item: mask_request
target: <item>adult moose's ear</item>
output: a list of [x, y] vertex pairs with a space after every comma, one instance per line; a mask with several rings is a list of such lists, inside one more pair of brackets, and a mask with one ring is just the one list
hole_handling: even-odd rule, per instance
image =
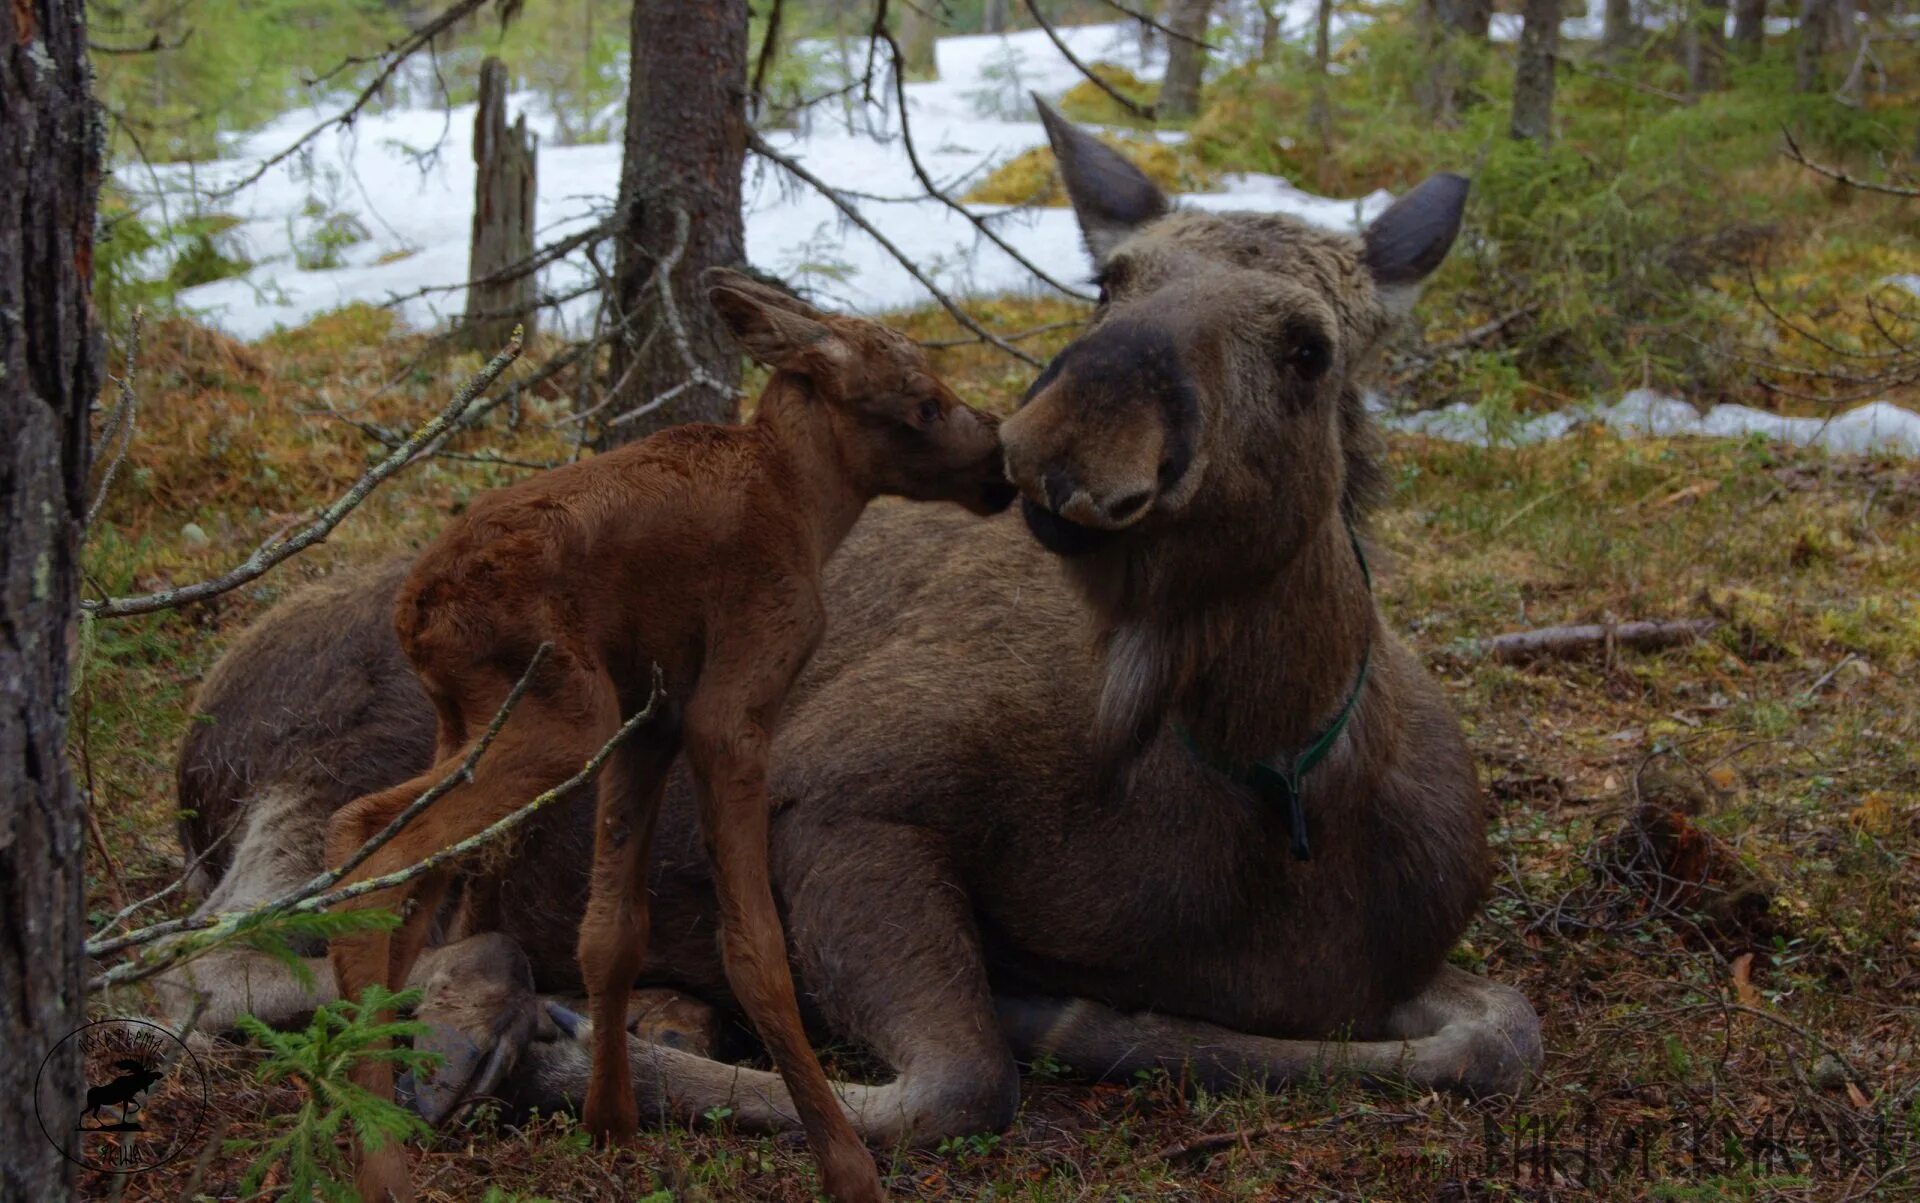
[[1470, 181], [1458, 174], [1442, 173], [1432, 176], [1398, 199], [1363, 231], [1364, 261], [1388, 306], [1401, 313], [1410, 308], [1417, 294], [1419, 283], [1441, 264], [1459, 232]]
[[1103, 263], [1115, 247], [1137, 227], [1171, 211], [1170, 201], [1150, 179], [1120, 153], [1067, 121], [1035, 93], [1033, 98], [1045, 128], [1089, 252], [1096, 264]]
[[809, 375], [819, 383], [828, 384], [851, 359], [852, 351], [823, 320], [824, 316], [797, 298], [735, 272], [715, 268], [704, 275], [709, 285], [708, 299], [736, 339], [754, 360], [776, 370], [787, 370]]

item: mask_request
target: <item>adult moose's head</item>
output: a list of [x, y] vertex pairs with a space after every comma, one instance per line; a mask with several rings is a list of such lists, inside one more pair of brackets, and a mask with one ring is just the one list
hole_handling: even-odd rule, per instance
[[[1009, 476], [1021, 490], [1026, 521], [1044, 546], [1070, 557], [1075, 575], [1110, 619], [1178, 603], [1183, 592], [1228, 590], [1245, 581], [1268, 582], [1308, 539], [1340, 515], [1353, 520], [1377, 482], [1377, 437], [1365, 413], [1357, 380], [1423, 278], [1440, 263], [1458, 231], [1468, 183], [1457, 175], [1436, 175], [1398, 200], [1358, 237], [1322, 230], [1285, 215], [1175, 211], [1161, 191], [1127, 160], [1041, 103], [1040, 110], [1097, 273], [1101, 300], [1084, 334], [1053, 360], [1001, 431]], [[1206, 556], [1169, 554], [1169, 540], [1205, 545]]]

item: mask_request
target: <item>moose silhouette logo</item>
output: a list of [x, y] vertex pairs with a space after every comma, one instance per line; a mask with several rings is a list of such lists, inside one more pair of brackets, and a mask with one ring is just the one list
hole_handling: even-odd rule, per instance
[[[197, 1058], [175, 1034], [144, 1020], [108, 1019], [80, 1027], [49, 1051], [36, 1080], [35, 1107], [44, 1134], [71, 1160], [89, 1169], [112, 1173], [133, 1173], [163, 1165], [190, 1149], [203, 1126], [207, 1103], [207, 1081]], [[77, 1055], [84, 1081], [83, 1088], [68, 1077], [68, 1067]]]

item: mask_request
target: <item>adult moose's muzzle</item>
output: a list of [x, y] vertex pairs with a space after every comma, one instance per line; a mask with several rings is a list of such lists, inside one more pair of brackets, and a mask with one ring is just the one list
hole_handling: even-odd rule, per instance
[[1189, 470], [1198, 408], [1193, 385], [1182, 366], [1172, 337], [1148, 323], [1121, 320], [1104, 324], [1062, 352], [1033, 385], [1021, 408], [1000, 426], [1007, 476], [1022, 495], [1024, 517], [1039, 542], [1060, 555], [1087, 553], [1147, 518], [1164, 498], [1180, 489]]

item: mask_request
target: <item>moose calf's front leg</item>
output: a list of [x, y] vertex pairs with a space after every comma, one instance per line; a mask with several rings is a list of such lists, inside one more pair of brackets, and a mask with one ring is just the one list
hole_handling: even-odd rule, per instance
[[769, 871], [769, 806], [766, 784], [767, 736], [761, 725], [743, 718], [700, 727], [689, 724], [687, 749], [700, 792], [702, 830], [710, 852], [719, 906], [723, 960], [729, 984], [772, 1056], [788, 1088], [821, 1171], [826, 1193], [839, 1203], [868, 1203], [885, 1198], [870, 1154], [858, 1138], [827, 1081], [802, 1027], [782, 928], [772, 895]]

